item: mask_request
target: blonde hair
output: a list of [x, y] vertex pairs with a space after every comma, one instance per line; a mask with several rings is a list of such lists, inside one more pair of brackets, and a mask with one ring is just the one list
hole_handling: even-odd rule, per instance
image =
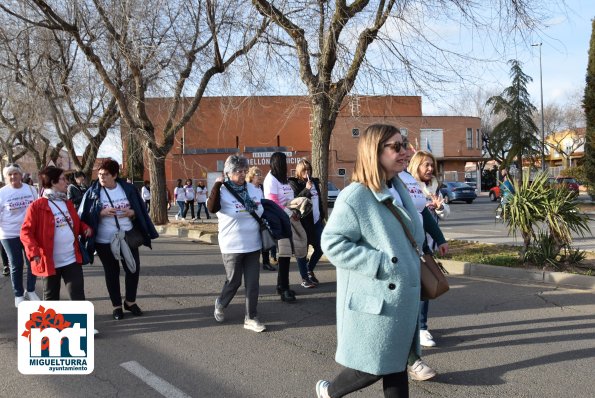
[[296, 166], [296, 177], [301, 179], [302, 172], [307, 169], [309, 169], [311, 175], [312, 167], [312, 166], [310, 162], [306, 159], [301, 159]]
[[381, 154], [384, 149], [383, 144], [396, 134], [400, 134], [400, 130], [393, 125], [375, 124], [369, 126], [360, 137], [357, 148], [357, 155], [354, 170], [351, 179], [354, 182], [358, 182], [364, 185], [373, 191], [380, 192], [384, 183], [388, 178], [379, 160]]
[[418, 181], [422, 181], [419, 174], [419, 168], [426, 158], [431, 159], [433, 166], [433, 176], [437, 178], [437, 162], [435, 158], [432, 153], [426, 151], [420, 150], [415, 153], [411, 159], [408, 166], [408, 170], [411, 175]]
[[251, 183], [255, 176], [257, 172], [260, 172], [262, 175], [262, 173], [259, 167], [255, 166], [251, 166], [253, 167], [250, 167], [247, 174], [246, 175], [246, 181], [250, 182]]

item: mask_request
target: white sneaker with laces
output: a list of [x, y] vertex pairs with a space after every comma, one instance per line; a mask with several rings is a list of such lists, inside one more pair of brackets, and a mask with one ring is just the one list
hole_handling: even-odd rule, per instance
[[25, 298], [29, 300], [30, 301], [41, 301], [41, 300], [34, 291], [32, 292], [25, 292]]
[[261, 332], [265, 330], [266, 330], [266, 326], [259, 321], [257, 317], [255, 317], [251, 319], [249, 318], [245, 318], [244, 324], [244, 328], [250, 330], [257, 332]]
[[218, 299], [216, 299], [214, 313], [215, 320], [220, 323], [224, 322], [225, 318], [224, 314], [224, 310], [222, 306], [219, 304]]
[[422, 381], [430, 379], [436, 376], [437, 373], [431, 368], [420, 358], [413, 365], [408, 367], [408, 373], [412, 380], [418, 381]]
[[329, 398], [328, 392], [328, 388], [330, 384], [330, 382], [325, 380], [319, 380], [316, 384], [316, 390], [317, 398]]
[[433, 337], [428, 330], [420, 330], [419, 334], [420, 344], [421, 346], [426, 347], [435, 347], [436, 345], [435, 340], [434, 342]]
[[19, 308], [18, 307], [18, 306], [21, 302], [25, 301], [25, 297], [23, 296], [17, 296], [19, 297], [15, 297], [15, 307]]

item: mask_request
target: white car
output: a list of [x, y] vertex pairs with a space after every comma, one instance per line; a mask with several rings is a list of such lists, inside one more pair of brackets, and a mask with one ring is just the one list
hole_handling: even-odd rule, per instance
[[332, 182], [327, 182], [328, 191], [327, 192], [328, 207], [333, 207], [337, 197], [340, 192], [340, 188], [339, 190]]

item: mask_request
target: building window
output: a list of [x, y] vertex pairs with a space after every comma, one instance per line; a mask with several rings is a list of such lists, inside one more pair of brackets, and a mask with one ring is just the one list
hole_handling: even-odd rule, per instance
[[466, 143], [467, 149], [472, 149], [473, 147], [473, 129], [471, 128], [467, 128], [466, 131]]
[[481, 133], [480, 129], [476, 129], [476, 148], [478, 149], [482, 149], [482, 142]]
[[216, 167], [218, 172], [223, 172], [224, 168], [224, 165], [225, 161], [223, 160], [217, 160]]
[[353, 128], [352, 131], [352, 137], [359, 137], [360, 135], [360, 133], [359, 128]]

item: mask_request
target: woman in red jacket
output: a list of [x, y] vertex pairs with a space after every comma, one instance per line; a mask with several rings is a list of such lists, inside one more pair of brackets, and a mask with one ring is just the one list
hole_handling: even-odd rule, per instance
[[85, 300], [82, 265], [82, 255], [78, 241], [79, 234], [88, 237], [92, 235], [92, 229], [80, 221], [74, 206], [67, 198], [67, 191], [68, 183], [62, 169], [52, 166], [48, 166], [39, 172], [39, 180], [44, 189], [43, 196], [32, 203], [27, 211], [20, 235], [27, 257], [31, 262], [32, 271], [34, 275], [43, 277], [44, 287], [44, 300], [59, 300], [61, 283], [63, 279], [71, 300]]

